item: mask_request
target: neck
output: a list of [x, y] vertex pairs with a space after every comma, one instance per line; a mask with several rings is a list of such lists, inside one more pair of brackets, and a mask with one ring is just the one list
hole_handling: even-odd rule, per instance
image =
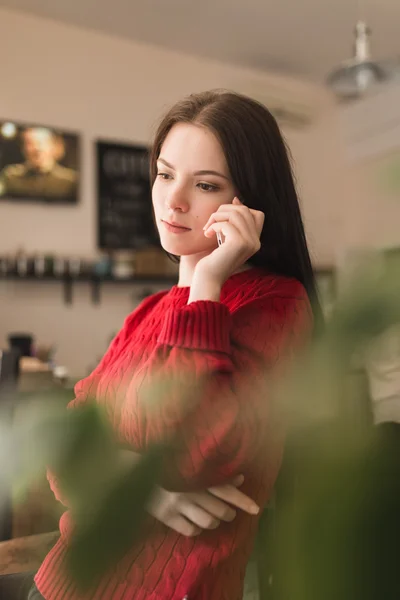
[[43, 163], [39, 166], [40, 165], [36, 165], [32, 164], [29, 160], [27, 162], [29, 167], [32, 169], [41, 173], [45, 173], [49, 172], [53, 169], [55, 162], [52, 160], [47, 161]]
[[190, 287], [191, 285], [195, 268], [199, 261], [204, 257], [208, 255], [208, 253], [203, 253], [199, 254], [192, 255], [186, 256], [182, 256], [180, 259], [179, 270], [179, 274], [178, 287]]

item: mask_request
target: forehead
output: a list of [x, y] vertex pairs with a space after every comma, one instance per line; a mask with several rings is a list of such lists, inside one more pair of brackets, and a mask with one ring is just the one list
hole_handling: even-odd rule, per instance
[[38, 128], [36, 129], [26, 129], [23, 134], [24, 140], [28, 141], [45, 142], [51, 141], [52, 137], [52, 133], [48, 129], [42, 128]]
[[161, 149], [160, 156], [168, 161], [175, 167], [193, 171], [202, 170], [219, 170], [227, 174], [228, 169], [224, 153], [220, 144], [216, 137], [211, 131], [204, 127], [185, 123], [180, 123], [173, 126], [167, 136]]

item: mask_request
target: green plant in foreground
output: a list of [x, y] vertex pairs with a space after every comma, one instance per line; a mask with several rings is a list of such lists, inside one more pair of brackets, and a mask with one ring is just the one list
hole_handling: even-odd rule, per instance
[[[305, 355], [301, 356], [289, 375], [273, 389], [275, 403], [280, 407], [289, 431], [290, 467], [286, 479], [291, 484], [279, 493], [275, 519], [273, 547], [274, 600], [383, 600], [400, 597], [392, 563], [400, 533], [397, 504], [400, 489], [395, 477], [396, 463], [390, 464], [382, 454], [380, 433], [372, 427], [361, 426], [352, 420], [347, 409], [346, 380], [354, 354], [361, 353], [374, 337], [400, 321], [400, 269], [397, 261], [369, 265], [368, 271], [360, 272], [340, 298], [325, 330]], [[48, 407], [37, 411], [29, 421], [30, 435], [26, 436], [27, 426], [13, 437], [2, 438], [17, 461], [8, 465], [9, 471], [20, 474], [22, 487], [47, 465], [54, 466], [72, 507], [77, 525], [68, 558], [72, 573], [79, 585], [86, 588], [115, 563], [138, 538], [143, 535], [144, 507], [160, 474], [162, 459], [172, 439], [162, 448], [152, 448], [131, 471], [119, 471], [116, 446], [104, 416], [94, 403], [81, 409], [48, 413]], [[148, 392], [155, 403], [162, 401], [161, 387], [155, 387]], [[197, 400], [198, 389], [191, 393], [188, 385], [187, 398], [189, 405]], [[6, 468], [4, 458], [7, 447], [0, 454], [2, 473]], [[269, 398], [271, 394], [271, 384], [266, 377]]]

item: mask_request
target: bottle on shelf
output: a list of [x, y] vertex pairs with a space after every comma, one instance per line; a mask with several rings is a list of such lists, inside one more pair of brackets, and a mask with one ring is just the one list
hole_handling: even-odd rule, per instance
[[16, 270], [18, 275], [22, 277], [26, 276], [28, 274], [29, 268], [29, 260], [27, 255], [24, 249], [22, 248], [21, 248], [17, 250], [15, 258]]

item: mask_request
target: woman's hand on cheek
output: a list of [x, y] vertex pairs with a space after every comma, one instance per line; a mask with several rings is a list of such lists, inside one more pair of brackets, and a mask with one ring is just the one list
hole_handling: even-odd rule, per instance
[[260, 211], [251, 210], [235, 198], [232, 204], [223, 205], [214, 213], [210, 217], [204, 228], [204, 236], [209, 237], [216, 237], [218, 231], [224, 240], [223, 244], [198, 262], [196, 267], [194, 277], [210, 281], [212, 285], [221, 287], [228, 278], [241, 267], [260, 249], [260, 237], [264, 221], [264, 214]]

